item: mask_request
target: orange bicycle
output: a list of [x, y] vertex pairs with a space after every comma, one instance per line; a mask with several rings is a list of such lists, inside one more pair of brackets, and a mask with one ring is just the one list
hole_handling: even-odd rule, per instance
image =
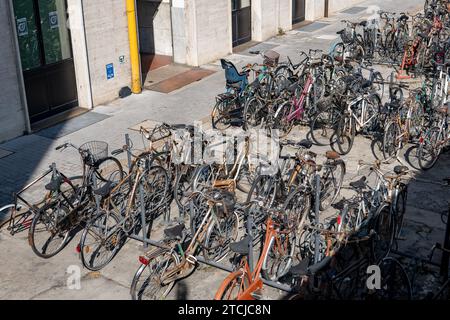
[[[253, 269], [253, 260], [252, 256], [253, 250], [253, 238], [250, 232], [243, 240], [230, 244], [230, 250], [237, 254], [238, 267], [236, 271], [232, 272], [222, 283], [215, 296], [215, 300], [253, 300], [261, 298], [261, 290], [263, 286], [263, 278], [274, 281], [288, 273], [292, 264], [294, 249], [296, 241], [296, 232], [298, 225], [298, 217], [294, 218], [282, 213], [271, 210], [266, 222], [266, 228], [265, 239], [261, 254], [255, 268]], [[252, 218], [249, 214], [247, 219]]]

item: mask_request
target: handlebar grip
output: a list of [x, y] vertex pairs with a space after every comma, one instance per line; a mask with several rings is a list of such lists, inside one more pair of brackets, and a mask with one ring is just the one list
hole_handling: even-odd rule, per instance
[[124, 152], [124, 149], [122, 148], [120, 149], [118, 149], [111, 152], [112, 155], [115, 156], [116, 156]]
[[59, 150], [68, 146], [67, 145], [66, 143], [62, 145], [56, 147], [55, 150]]

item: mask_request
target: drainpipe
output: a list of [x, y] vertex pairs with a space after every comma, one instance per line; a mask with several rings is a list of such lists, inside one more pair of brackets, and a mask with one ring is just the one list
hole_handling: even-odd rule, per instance
[[329, 17], [329, 0], [323, 0], [325, 1], [324, 6], [324, 17], [327, 17], [325, 18]]
[[9, 0], [8, 3], [10, 11], [9, 17], [12, 31], [13, 31], [13, 37], [12, 41], [16, 57], [16, 64], [17, 76], [19, 81], [19, 85], [20, 97], [22, 105], [24, 109], [25, 127], [26, 133], [31, 133], [31, 126], [26, 95], [26, 93], [23, 75], [23, 71], [22, 67], [17, 34], [16, 26], [15, 17], [12, 0]]
[[131, 64], [132, 78], [131, 89], [133, 93], [138, 94], [142, 92], [141, 83], [141, 73], [139, 52], [138, 43], [138, 37], [136, 13], [136, 0], [126, 0], [126, 9], [128, 20], [129, 43], [130, 49], [130, 58]]
[[81, 11], [80, 17], [83, 30], [82, 35], [82, 40], [84, 47], [85, 54], [86, 56], [88, 79], [89, 84], [88, 85], [88, 108], [93, 110], [94, 106], [93, 96], [92, 94], [93, 90], [92, 85], [92, 81], [90, 67], [90, 62], [88, 48], [86, 30], [86, 28], [84, 16], [84, 5], [83, 0], [79, 0], [78, 4], [80, 5]]

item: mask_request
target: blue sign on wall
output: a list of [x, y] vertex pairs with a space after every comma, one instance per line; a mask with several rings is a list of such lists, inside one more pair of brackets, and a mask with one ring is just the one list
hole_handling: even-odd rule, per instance
[[113, 63], [106, 65], [106, 70], [107, 78], [108, 80], [114, 78], [114, 67]]

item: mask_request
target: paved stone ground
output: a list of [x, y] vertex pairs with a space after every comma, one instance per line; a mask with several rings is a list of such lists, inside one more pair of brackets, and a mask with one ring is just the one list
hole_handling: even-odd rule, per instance
[[[78, 145], [93, 139], [107, 141], [111, 150], [121, 147], [124, 142], [124, 134], [129, 133], [137, 146], [140, 142], [139, 134], [128, 129], [147, 119], [175, 123], [190, 123], [208, 116], [212, 108], [216, 94], [223, 92], [224, 84], [223, 71], [169, 94], [163, 94], [149, 91], [96, 108], [95, 112], [111, 116], [102, 121], [60, 138], [54, 140], [34, 134], [16, 139], [0, 145], [1, 149], [12, 151], [12, 155], [0, 159], [0, 205], [11, 202], [11, 193], [19, 189], [47, 169], [50, 162], [55, 162], [61, 170], [69, 175], [77, 175], [81, 172], [79, 158], [75, 150], [67, 150], [61, 153], [53, 149], [66, 140]], [[0, 235], [0, 299], [129, 299], [129, 287], [133, 276], [139, 265], [138, 257], [144, 250], [140, 243], [130, 240], [113, 261], [98, 274], [82, 270], [81, 290], [69, 290], [66, 285], [68, 267], [72, 265], [81, 266], [75, 247], [78, 242], [78, 236], [57, 256], [48, 260], [43, 260], [34, 255], [27, 243], [26, 233], [12, 237], [2, 231]], [[404, 240], [400, 244], [400, 249], [412, 253], [426, 256], [434, 243], [442, 240], [444, 227], [440, 220], [440, 213], [446, 208], [450, 191], [435, 183], [425, 184], [413, 181], [410, 185]], [[286, 35], [275, 37], [265, 42], [282, 54], [282, 60], [288, 55], [296, 60], [298, 50], [307, 50], [311, 48], [327, 50], [335, 39], [335, 32], [341, 28], [339, 21], [343, 19], [355, 20], [360, 17], [368, 17], [367, 11], [356, 15], [338, 14], [323, 20], [328, 26], [313, 32], [289, 31]], [[211, 299], [226, 273], [210, 267], [201, 266], [193, 275], [177, 284], [170, 297], [181, 299]], [[362, 137], [357, 137], [352, 152], [344, 158], [347, 164], [348, 172], [345, 184], [355, 176], [356, 164], [360, 158], [370, 162], [377, 157], [370, 147], [371, 141]], [[444, 176], [450, 176], [450, 156], [448, 152], [441, 157], [436, 167], [425, 173], [414, 170], [414, 159], [410, 156], [414, 172], [421, 178], [437, 182]], [[374, 1], [370, 0], [357, 6], [377, 5], [385, 10], [415, 12], [420, 8], [423, 0], [416, 0], [401, 3], [387, 0]], [[243, 54], [233, 54], [227, 58], [241, 66], [260, 59]], [[279, 291], [267, 288], [263, 295], [275, 299], [282, 296]], [[41, 184], [27, 195], [31, 199], [38, 199], [42, 191]], [[202, 67], [220, 71], [220, 63], [217, 61]], [[306, 131], [302, 129], [294, 133], [294, 137], [305, 137]], [[323, 154], [327, 148], [316, 148], [317, 153]], [[393, 168], [393, 163], [385, 169]]]

